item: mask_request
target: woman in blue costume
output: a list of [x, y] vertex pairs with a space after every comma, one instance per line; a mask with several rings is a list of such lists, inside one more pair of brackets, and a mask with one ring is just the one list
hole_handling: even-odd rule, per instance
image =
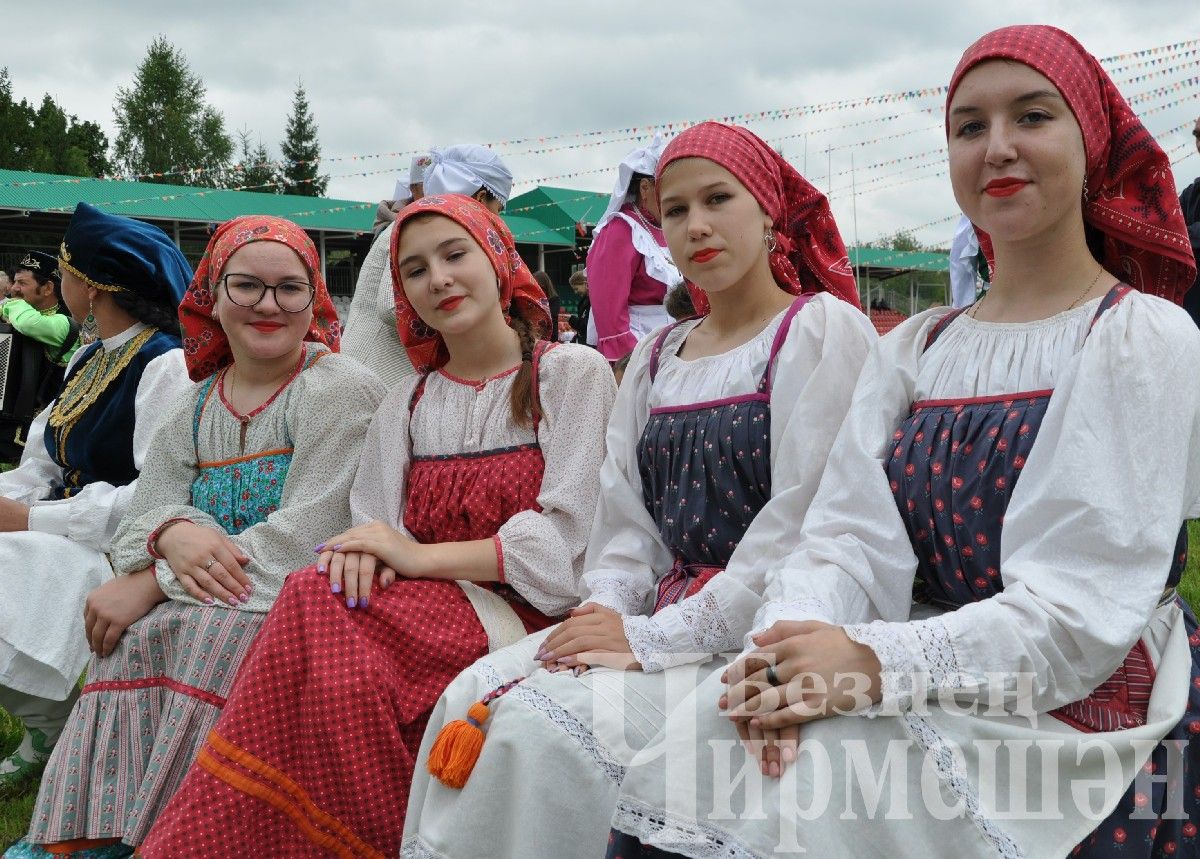
[[82, 692], [43, 778], [28, 837], [5, 854], [10, 857], [43, 856], [49, 851], [89, 857], [129, 856], [175, 791], [228, 696], [237, 671], [288, 574], [310, 561], [312, 536], [333, 533], [350, 526], [349, 490], [369, 422], [383, 394], [377, 378], [354, 361], [337, 354], [339, 328], [313, 243], [299, 226], [279, 218], [252, 215], [224, 223], [214, 234], [180, 308], [188, 372], [198, 384], [172, 399], [146, 460], [141, 482], [113, 543], [114, 578], [87, 596], [86, 625], [93, 656]]
[[[993, 31], [967, 50], [950, 83], [946, 116], [951, 179], [958, 204], [975, 225], [994, 269], [991, 290], [965, 312], [937, 308], [914, 317], [881, 340], [865, 368], [833, 455], [791, 556], [773, 571], [752, 654], [707, 681], [668, 718], [659, 758], [630, 768], [622, 785], [610, 855], [763, 856], [806, 851], [813, 856], [1197, 856], [1200, 809], [1200, 639], [1193, 614], [1174, 593], [1187, 557], [1184, 521], [1200, 515], [1200, 333], [1178, 304], [1196, 273], [1167, 158], [1094, 58], [1065, 32], [1039, 25]], [[748, 761], [733, 741], [771, 740]]]
[[0, 476], [0, 705], [25, 723], [25, 733], [17, 749], [0, 764], [0, 797], [21, 791], [41, 771], [78, 695], [77, 683], [88, 658], [82, 622], [85, 596], [113, 575], [107, 558], [119, 523], [128, 507], [164, 402], [172, 399], [188, 385], [176, 312], [192, 272], [185, 258], [161, 229], [80, 203], [73, 215], [61, 247], [59, 263], [64, 297], [71, 312], [96, 341], [79, 349], [68, 367], [66, 385], [58, 399], [34, 420], [20, 466]]

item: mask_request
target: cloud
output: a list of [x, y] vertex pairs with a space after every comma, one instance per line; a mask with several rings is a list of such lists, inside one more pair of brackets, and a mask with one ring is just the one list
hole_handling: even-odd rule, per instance
[[[161, 32], [187, 56], [231, 130], [247, 128], [277, 154], [296, 81], [304, 81], [326, 157], [387, 153], [468, 141], [484, 142], [630, 127], [828, 102], [945, 83], [961, 50], [986, 30], [1014, 22], [1046, 22], [1067, 28], [1100, 57], [1200, 36], [1200, 5], [1188, 0], [1065, 2], [851, 2], [815, 9], [812, 4], [756, 0], [520, 0], [488, 5], [455, 0], [434, 3], [298, 2], [169, 4], [144, 0], [113, 4], [73, 3], [13, 4], [5, 10], [8, 33], [54, 32], [52, 55], [41, 40], [9, 39], [3, 52], [17, 95], [37, 100], [48, 91], [80, 118], [97, 121], [114, 137], [112, 105], [117, 87], [128, 86], [149, 42]], [[825, 189], [831, 165], [834, 211], [848, 236], [857, 217], [859, 238], [867, 239], [944, 217], [956, 209], [938, 156], [873, 168], [866, 166], [934, 150], [945, 143], [939, 125], [937, 98], [750, 124]], [[594, 170], [553, 184], [608, 191], [613, 167], [633, 140], [532, 154], [528, 150], [596, 140], [581, 137], [499, 147], [519, 181]], [[408, 157], [329, 161], [330, 195], [372, 201], [388, 193]], [[1200, 113], [1200, 98], [1147, 118], [1152, 132], [1171, 128]], [[921, 232], [922, 241], [948, 244], [952, 223]], [[1129, 96], [1178, 78], [1166, 77], [1121, 87]], [[1177, 181], [1200, 172], [1195, 155], [1179, 164]], [[1163, 141], [1168, 148], [1187, 139], [1179, 133]], [[852, 155], [858, 197], [850, 197]], [[1200, 74], [1200, 65], [1177, 76]]]

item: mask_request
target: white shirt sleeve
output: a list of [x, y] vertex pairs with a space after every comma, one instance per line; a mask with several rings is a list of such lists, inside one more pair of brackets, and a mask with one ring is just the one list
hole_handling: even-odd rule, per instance
[[598, 505], [591, 532], [580, 590], [584, 602], [596, 603], [628, 616], [645, 613], [658, 577], [656, 571], [663, 573], [671, 567], [673, 559], [645, 505], [643, 497], [636, 448], [649, 415], [650, 380], [648, 363], [653, 344], [660, 332], [655, 332], [642, 340], [634, 350], [619, 389], [608, 425], [605, 444], [606, 455], [599, 473], [600, 492]]
[[633, 653], [646, 672], [709, 658], [712, 654], [738, 648], [762, 602], [767, 571], [781, 561], [816, 492], [832, 444], [847, 411], [856, 380], [877, 334], [867, 318], [860, 312], [830, 295], [812, 299], [792, 320], [791, 329], [777, 357], [771, 393], [771, 498], [753, 521], [734, 552], [725, 571], [711, 579], [700, 592], [652, 615], [626, 615], [623, 628]]
[[567, 345], [553, 348], [541, 360], [538, 390], [544, 413], [537, 435], [544, 460], [544, 474], [537, 500], [540, 509], [518, 512], [498, 529], [502, 580], [513, 587], [538, 610], [549, 616], [558, 616], [579, 603], [579, 577], [583, 569], [584, 555], [596, 510], [599, 491], [599, 473], [604, 454], [604, 434], [617, 390], [612, 371], [604, 357], [588, 347]]
[[[854, 623], [879, 618], [902, 621], [908, 617], [916, 559], [885, 474], [885, 459], [892, 447], [892, 434], [909, 412], [918, 361], [929, 329], [942, 314], [925, 314], [907, 321], [875, 344], [858, 380], [849, 412], [838, 434], [812, 505], [787, 558], [768, 573], [765, 601], [752, 627], [761, 631], [782, 620], [818, 620], [830, 623]], [[747, 635], [746, 647], [753, 647]]]
[[1200, 332], [1182, 310], [1160, 299], [1133, 294], [1100, 317], [1086, 343], [1056, 385], [1036, 441], [1005, 513], [1001, 560], [1004, 592], [933, 618], [907, 623], [878, 623], [847, 628], [852, 637], [874, 648], [884, 667], [884, 705], [905, 707], [914, 698], [946, 689], [965, 699], [993, 694], [997, 688], [1032, 695], [1021, 699], [1039, 713], [1082, 699], [1114, 673], [1143, 632], [1161, 598], [1182, 521], [1200, 514]]
[[[68, 499], [34, 501], [29, 513], [29, 530], [61, 535], [101, 552], [109, 550], [121, 520], [136, 490], [137, 480], [123, 486], [98, 481], [90, 484]], [[181, 349], [172, 349], [153, 359], [145, 366], [135, 396], [135, 420], [132, 443], [134, 467], [140, 471], [151, 441], [165, 412], [162, 404], [171, 402], [190, 384]], [[36, 441], [31, 431], [26, 454], [53, 464], [45, 450], [42, 434], [45, 428], [45, 411], [35, 422], [39, 431]], [[36, 449], [31, 450], [28, 446], [36, 443]]]

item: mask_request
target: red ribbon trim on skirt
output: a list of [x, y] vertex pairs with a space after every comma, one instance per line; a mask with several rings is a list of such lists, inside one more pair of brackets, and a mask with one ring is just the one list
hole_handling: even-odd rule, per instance
[[110, 691], [125, 691], [158, 687], [164, 687], [172, 691], [198, 699], [218, 708], [223, 708], [226, 702], [226, 698], [205, 690], [162, 676], [128, 680], [98, 681], [86, 684], [80, 694]]

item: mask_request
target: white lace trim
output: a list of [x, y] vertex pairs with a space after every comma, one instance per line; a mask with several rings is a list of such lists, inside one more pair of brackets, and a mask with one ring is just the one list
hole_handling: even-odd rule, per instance
[[623, 579], [614, 576], [610, 576], [587, 581], [590, 592], [584, 602], [592, 602], [609, 608], [623, 615], [637, 615], [642, 613], [645, 596], [633, 588]]
[[401, 859], [452, 859], [447, 856], [430, 848], [416, 835], [411, 835], [402, 840]]
[[931, 723], [921, 716], [911, 712], [901, 715], [907, 730], [911, 737], [932, 756], [939, 777], [964, 804], [972, 821], [1002, 859], [1024, 859], [1024, 855], [1016, 842], [993, 821], [985, 817], [981, 808], [979, 798], [964, 768], [954, 755], [950, 746]]
[[670, 640], [660, 623], [653, 618], [642, 615], [628, 615], [623, 618], [624, 632], [632, 653], [641, 665], [644, 672], [655, 672], [664, 670], [667, 666], [665, 657], [673, 650]]
[[624, 631], [633, 653], [645, 672], [655, 672], [691, 662], [700, 661], [711, 655], [735, 649], [738, 643], [721, 609], [719, 601], [715, 594], [706, 589], [649, 617], [642, 615], [624, 617]]
[[736, 643], [715, 594], [705, 588], [699, 593], [679, 603], [678, 607], [683, 624], [687, 627], [696, 645], [698, 651], [706, 653], [717, 653], [733, 648]]
[[925, 620], [912, 622], [911, 625], [921, 649], [921, 653], [933, 684], [936, 688], [953, 689], [965, 688], [964, 674], [948, 628], [941, 618], [936, 617]]
[[881, 700], [858, 714], [871, 718], [881, 715], [893, 715], [911, 708], [916, 690], [915, 675], [916, 671], [915, 658], [918, 654], [912, 653], [893, 624], [876, 621], [868, 624], [856, 624], [843, 627], [846, 634], [851, 640], [869, 647], [873, 650], [881, 665]]
[[[532, 710], [539, 713], [577, 743], [609, 780], [618, 785], [624, 779], [626, 768], [619, 763], [583, 722], [544, 693], [521, 683], [509, 690], [504, 696], [519, 700]], [[490, 691], [508, 681], [502, 677], [490, 664], [480, 659], [470, 669], [483, 678]]]
[[737, 839], [717, 827], [673, 814], [632, 799], [620, 798], [613, 819], [613, 828], [633, 836], [645, 843], [695, 859], [755, 859], [757, 854]]

